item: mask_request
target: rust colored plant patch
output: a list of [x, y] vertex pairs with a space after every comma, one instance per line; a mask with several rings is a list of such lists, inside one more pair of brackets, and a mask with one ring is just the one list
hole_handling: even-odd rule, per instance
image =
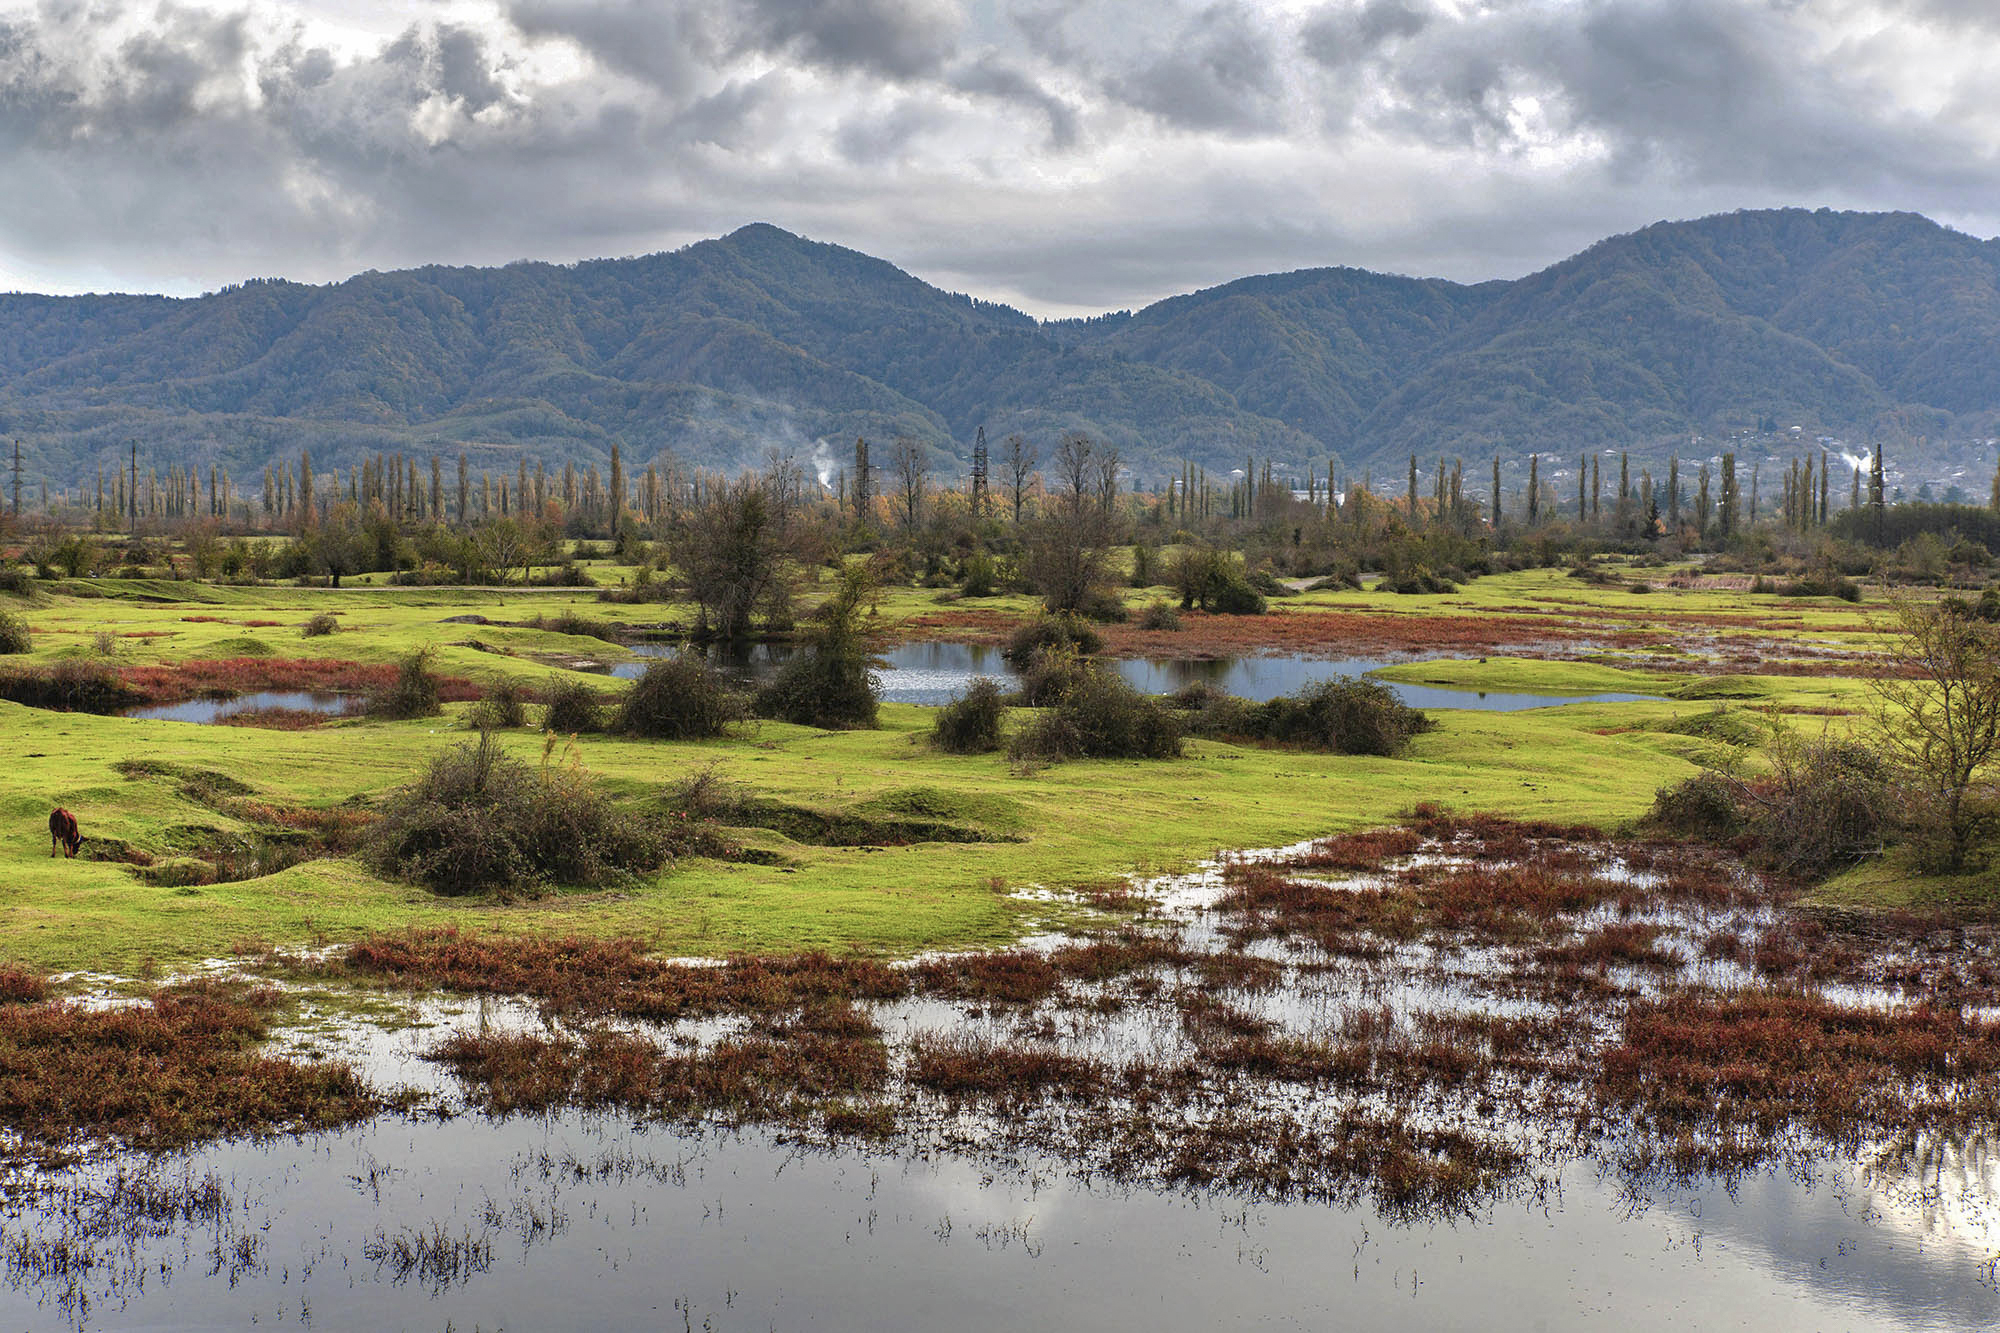
[[85, 1136], [109, 1135], [147, 1149], [169, 1147], [210, 1138], [289, 1127], [325, 1128], [368, 1117], [383, 1105], [345, 1064], [269, 1058], [256, 1053], [277, 996], [268, 992], [214, 985], [162, 989], [146, 1005], [92, 1010], [68, 1002], [0, 1005], [0, 1124], [36, 1142], [60, 1144]]

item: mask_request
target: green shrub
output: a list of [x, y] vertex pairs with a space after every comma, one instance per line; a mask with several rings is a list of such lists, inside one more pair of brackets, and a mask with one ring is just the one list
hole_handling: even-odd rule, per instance
[[1183, 627], [1183, 623], [1177, 610], [1169, 602], [1157, 601], [1147, 605], [1138, 622], [1141, 629], [1159, 631], [1180, 631]]
[[1116, 674], [1089, 669], [1069, 689], [1065, 695], [1016, 736], [1011, 750], [1015, 757], [1054, 760], [1077, 758], [1173, 758], [1181, 755], [1183, 724], [1180, 715], [1161, 701], [1140, 693]]
[[1820, 574], [1791, 581], [1783, 585], [1779, 591], [1786, 597], [1833, 597], [1856, 604], [1862, 600], [1861, 588], [1854, 580], [1837, 574]]
[[1742, 747], [1761, 744], [1768, 738], [1768, 729], [1758, 717], [1748, 711], [1728, 708], [1726, 704], [1718, 703], [1713, 709], [1685, 718], [1676, 717], [1657, 726], [1660, 731], [1693, 736], [1716, 743]]
[[561, 614], [553, 617], [539, 614], [525, 623], [527, 627], [549, 632], [581, 637], [590, 637], [613, 643], [623, 643], [623, 628], [612, 622], [589, 619], [568, 610]]
[[458, 746], [434, 758], [418, 782], [391, 795], [364, 839], [362, 858], [380, 874], [415, 882], [447, 896], [555, 884], [593, 886], [658, 868], [667, 858], [667, 836], [648, 819], [616, 810], [588, 774], [576, 767], [546, 762], [538, 769], [505, 755], [490, 732], [473, 744]]
[[1458, 584], [1448, 577], [1432, 571], [1428, 566], [1418, 565], [1396, 575], [1385, 577], [1382, 586], [1400, 595], [1432, 595], [1449, 593], [1458, 591]]
[[552, 733], [578, 734], [603, 731], [603, 697], [589, 684], [571, 677], [555, 677], [542, 692], [545, 702], [543, 730]]
[[17, 654], [30, 652], [32, 648], [32, 635], [26, 619], [17, 613], [0, 611], [0, 654]]
[[1124, 623], [1129, 617], [1129, 613], [1122, 600], [1116, 593], [1101, 587], [1093, 587], [1080, 598], [1077, 605], [1077, 614], [1088, 620], [1104, 623]]
[[1002, 692], [998, 683], [989, 678], [979, 677], [972, 681], [964, 695], [939, 709], [931, 734], [931, 742], [937, 749], [956, 754], [985, 753], [1000, 748], [1002, 723], [1005, 710]]
[[1293, 596], [1293, 590], [1269, 571], [1260, 569], [1251, 572], [1244, 576], [1246, 584], [1265, 598]]
[[400, 662], [397, 677], [388, 687], [369, 698], [368, 711], [373, 715], [394, 719], [408, 719], [438, 715], [441, 711], [439, 680], [432, 669], [433, 651], [427, 648], [404, 657]]
[[1767, 697], [1771, 692], [1769, 687], [1753, 677], [1734, 675], [1719, 675], [1710, 677], [1702, 677], [1668, 692], [1670, 696], [1677, 699], [1698, 701], [1717, 700], [1755, 699]]
[[31, 595], [34, 590], [35, 579], [32, 571], [23, 567], [11, 565], [0, 565], [0, 592], [21, 596]]
[[1180, 595], [1182, 610], [1200, 609], [1223, 614], [1261, 614], [1266, 608], [1265, 598], [1250, 583], [1229, 553], [1198, 547], [1183, 550], [1173, 564], [1172, 583]]
[[808, 644], [790, 657], [755, 698], [754, 710], [759, 716], [828, 729], [867, 728], [876, 725], [880, 697], [864, 651], [844, 652]]
[[960, 593], [966, 597], [991, 597], [997, 592], [998, 580], [997, 569], [991, 556], [983, 553], [974, 553], [965, 557], [960, 568]]
[[652, 662], [623, 697], [609, 729], [622, 734], [668, 740], [706, 739], [722, 735], [729, 725], [744, 717], [743, 699], [731, 689], [721, 673], [695, 654], [685, 652]]
[[573, 559], [539, 573], [530, 581], [536, 586], [573, 587], [596, 587], [596, 582], [584, 568]]
[[338, 630], [339, 624], [335, 614], [328, 612], [319, 612], [310, 617], [301, 628], [301, 637], [309, 638], [330, 635]]
[[1157, 578], [1159, 561], [1157, 551], [1152, 547], [1142, 542], [1134, 545], [1132, 569], [1129, 582], [1132, 587], [1143, 588], [1152, 586]]

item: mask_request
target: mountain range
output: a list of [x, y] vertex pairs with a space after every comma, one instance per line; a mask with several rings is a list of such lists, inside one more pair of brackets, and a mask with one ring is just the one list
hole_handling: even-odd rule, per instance
[[1049, 321], [934, 287], [879, 259], [759, 224], [673, 252], [628, 259], [368, 272], [329, 286], [256, 279], [199, 297], [0, 295], [0, 436], [20, 440], [29, 476], [72, 487], [139, 446], [145, 466], [220, 464], [242, 483], [273, 459], [310, 450], [316, 467], [347, 466], [380, 449], [472, 456], [475, 467], [512, 469], [517, 459], [602, 461], [616, 442], [635, 467], [668, 452], [685, 464], [732, 470], [781, 450], [831, 468], [858, 436], [923, 440], [942, 476], [960, 472], [980, 426], [993, 446], [1021, 431], [1047, 455], [1060, 432], [1079, 429], [1117, 446], [1141, 478], [1165, 477], [1185, 459], [1223, 473], [1250, 455], [1288, 470], [1401, 473], [1409, 454], [1510, 458], [1608, 448], [1709, 453], [1732, 433], [1788, 431], [1890, 445], [1908, 475], [1932, 459], [1976, 456], [2000, 429], [2000, 240], [1979, 240], [1913, 214], [1784, 209], [1665, 222], [1609, 239], [1529, 277], [1470, 285], [1331, 267], [1250, 278], [1097, 319]]

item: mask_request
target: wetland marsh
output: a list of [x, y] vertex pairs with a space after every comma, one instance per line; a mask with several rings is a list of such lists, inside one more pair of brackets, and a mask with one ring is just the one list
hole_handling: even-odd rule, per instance
[[[614, 695], [624, 683], [569, 664], [644, 666], [659, 610], [600, 605], [561, 591], [226, 589], [77, 581], [31, 605], [40, 663], [87, 659], [149, 699], [376, 687], [416, 647], [449, 685], [439, 714], [405, 721], [314, 712], [291, 727], [209, 727], [0, 702], [16, 753], [0, 802], [29, 833], [8, 841], [0, 1085], [15, 1154], [0, 1229], [0, 1318], [29, 1325], [622, 1326], [639, 1317], [697, 1328], [1005, 1326], [1030, 1316], [1110, 1328], [1349, 1320], [1428, 1327], [1589, 1327], [1614, 1310], [1636, 1325], [1963, 1327], [1996, 1309], [1991, 1128], [2000, 1096], [2000, 976], [1977, 877], [1883, 891], [1879, 870], [1811, 886], [1757, 873], [1730, 851], [1635, 832], [1660, 786], [1712, 767], [1741, 767], [1778, 725], [1844, 732], [1863, 711], [1882, 633], [1863, 608], [1691, 587], [1641, 595], [1530, 571], [1487, 577], [1454, 599], [1306, 593], [1257, 618], [1190, 615], [1179, 634], [1110, 627], [1113, 668], [1159, 692], [1211, 674], [1253, 700], [1366, 669], [1430, 711], [1435, 726], [1393, 759], [1196, 738], [1179, 760], [1026, 763], [929, 747], [933, 707], [998, 665], [997, 642], [1026, 609], [1007, 597], [971, 611], [891, 588], [869, 618], [886, 690], [879, 728], [846, 732], [751, 720], [710, 741], [495, 731], [506, 753], [592, 775], [625, 809], [668, 814], [680, 783], [705, 770], [731, 789], [714, 847], [611, 886], [462, 901], [377, 876], [348, 853], [384, 793], [469, 736], [476, 696], [509, 681], [536, 697], [560, 679]], [[162, 1119], [170, 1092], [126, 1066], [127, 1031], [227, 1033], [225, 1063], [182, 1071], [214, 1093], [205, 1119]], [[53, 800], [83, 818], [84, 856], [52, 861], [30, 833]], [[281, 842], [298, 852], [275, 873], [225, 874], [224, 856]], [[61, 1081], [87, 1077], [131, 1092], [86, 1116]], [[293, 656], [294, 627], [330, 605], [341, 627]], [[1778, 646], [1808, 634], [1831, 659]]]

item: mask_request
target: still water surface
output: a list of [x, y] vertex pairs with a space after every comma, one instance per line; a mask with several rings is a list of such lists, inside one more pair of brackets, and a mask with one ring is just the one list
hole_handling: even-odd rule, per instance
[[213, 724], [227, 717], [246, 712], [280, 709], [344, 716], [359, 714], [366, 708], [366, 700], [360, 695], [325, 692], [289, 691], [263, 691], [243, 694], [224, 699], [202, 699], [170, 704], [146, 706], [127, 710], [121, 715], [138, 719]]
[[[1921, 1207], [1844, 1173], [1630, 1194], [1586, 1163], [1562, 1172], [1559, 1193], [1457, 1225], [1402, 1226], [1365, 1207], [1283, 1206], [1104, 1186], [1035, 1161], [1006, 1164], [793, 1149], [763, 1133], [681, 1135], [576, 1114], [510, 1121], [380, 1122], [342, 1134], [212, 1148], [162, 1169], [220, 1178], [232, 1201], [227, 1216], [174, 1235], [138, 1237], [72, 1288], [9, 1281], [0, 1298], [5, 1327], [426, 1329], [1015, 1330], [1026, 1328], [1205, 1330], [1229, 1327], [1410, 1329], [1769, 1328], [1940, 1329], [1985, 1326], [2000, 1313], [1983, 1248], [1924, 1220]], [[395, 1241], [440, 1234], [465, 1244], [473, 1261], [448, 1276], [395, 1263]], [[9, 1238], [32, 1217], [6, 1217]]]
[[[1263, 702], [1324, 680], [1362, 676], [1389, 664], [1386, 660], [1296, 654], [1258, 657], [1105, 659], [1107, 664], [1144, 693], [1167, 693], [1204, 681], [1242, 698]], [[877, 675], [884, 701], [936, 706], [956, 699], [976, 676], [991, 676], [1010, 688], [1015, 680], [996, 646], [927, 642], [902, 645], [879, 654]], [[1614, 702], [1648, 698], [1637, 694], [1556, 695], [1484, 692], [1384, 681], [1405, 702], [1416, 707], [1510, 711], [1580, 702]], [[796, 649], [790, 644], [763, 644], [711, 645], [703, 651], [715, 665], [749, 681], [765, 679]], [[674, 644], [638, 644], [631, 647], [640, 657], [669, 656], [681, 650]], [[645, 669], [644, 660], [613, 665], [610, 675], [633, 679]]]

